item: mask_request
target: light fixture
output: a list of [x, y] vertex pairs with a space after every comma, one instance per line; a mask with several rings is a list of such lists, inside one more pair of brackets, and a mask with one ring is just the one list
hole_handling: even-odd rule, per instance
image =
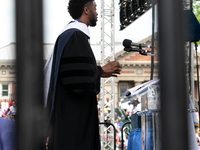
[[120, 30], [123, 30], [125, 28], [134, 21], [140, 16], [143, 14], [152, 7], [152, 0], [120, 0], [119, 7], [120, 5]]

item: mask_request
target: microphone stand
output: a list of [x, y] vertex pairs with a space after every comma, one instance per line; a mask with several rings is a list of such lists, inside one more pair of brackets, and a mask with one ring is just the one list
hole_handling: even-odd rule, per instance
[[[155, 5], [154, 0], [152, 0], [152, 50], [151, 51], [153, 55], [154, 53], [154, 39], [155, 31], [154, 33], [155, 25]], [[151, 73], [150, 80], [154, 79], [153, 78], [154, 70], [154, 58], [152, 55], [151, 60]]]
[[146, 50], [142, 49], [141, 45], [139, 48], [140, 49], [132, 48], [124, 48], [124, 51], [129, 52], [139, 52], [139, 54], [147, 56], [159, 56], [156, 54], [147, 54], [151, 52], [151, 51]]

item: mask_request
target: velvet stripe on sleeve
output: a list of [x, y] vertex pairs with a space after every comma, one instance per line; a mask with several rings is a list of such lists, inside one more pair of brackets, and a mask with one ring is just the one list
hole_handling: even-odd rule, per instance
[[99, 90], [100, 80], [101, 68], [97, 67], [93, 52], [92, 52], [87, 36], [85, 36], [82, 32], [78, 31], [76, 31], [70, 38], [64, 49], [60, 63], [59, 74], [59, 78], [63, 86], [66, 91], [70, 91], [81, 94], [88, 95], [94, 95], [98, 94], [100, 89]]

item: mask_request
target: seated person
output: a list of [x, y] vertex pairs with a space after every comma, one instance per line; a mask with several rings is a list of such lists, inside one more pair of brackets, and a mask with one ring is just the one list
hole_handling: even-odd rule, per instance
[[17, 116], [17, 104], [15, 99], [13, 99], [12, 102], [13, 104], [10, 108], [13, 118], [14, 119], [16, 120]]

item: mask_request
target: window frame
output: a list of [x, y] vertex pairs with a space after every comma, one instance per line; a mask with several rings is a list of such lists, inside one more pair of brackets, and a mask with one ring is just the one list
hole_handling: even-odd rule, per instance
[[125, 91], [123, 92], [121, 92], [121, 88], [120, 88], [123, 84], [124, 85], [127, 87], [126, 91], [129, 87], [129, 83], [123, 82], [121, 83], [119, 83], [119, 94], [119, 98], [123, 98], [123, 95]]
[[[2, 97], [8, 97], [9, 95], [9, 84], [2, 84], [2, 88], [1, 92], [2, 90]], [[7, 95], [3, 95], [3, 92], [7, 92]], [[7, 89], [4, 89], [3, 87], [6, 86], [7, 86]]]

